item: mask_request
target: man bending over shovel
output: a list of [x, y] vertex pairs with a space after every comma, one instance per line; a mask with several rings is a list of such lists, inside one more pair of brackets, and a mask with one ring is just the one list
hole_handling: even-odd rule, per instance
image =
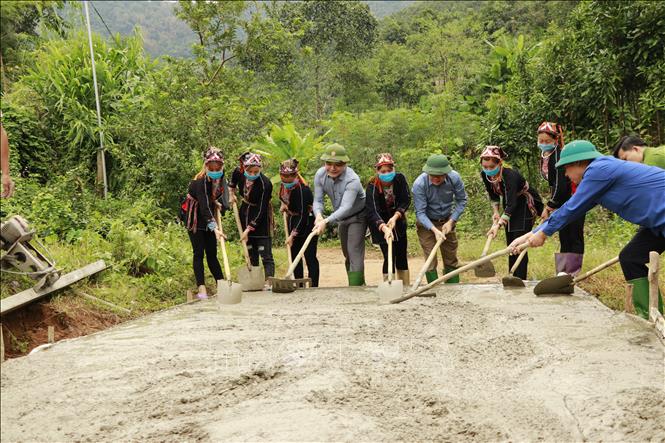
[[[338, 224], [339, 234], [347, 272], [349, 286], [361, 286], [365, 284], [364, 274], [365, 234], [367, 225], [365, 207], [365, 191], [358, 176], [347, 164], [349, 160], [344, 147], [335, 143], [327, 146], [321, 158], [326, 164], [316, 172], [314, 179], [314, 197], [313, 208], [315, 216], [315, 225], [313, 231], [320, 235], [324, 232], [328, 224]], [[324, 204], [324, 194], [330, 198], [334, 210], [327, 218], [323, 218]]]
[[[649, 304], [648, 263], [650, 251], [656, 251], [661, 255], [665, 249], [665, 170], [639, 163], [622, 161], [609, 156], [602, 155], [591, 142], [584, 140], [577, 140], [567, 144], [562, 151], [560, 159], [556, 164], [557, 168], [565, 167], [566, 175], [571, 181], [578, 185], [576, 193], [535, 230], [516, 239], [510, 245], [514, 250], [523, 243], [527, 243], [532, 247], [541, 247], [547, 238], [590, 210], [598, 204], [615, 213], [624, 219], [640, 226], [639, 230], [618, 255], [625, 279], [633, 285], [633, 304], [638, 315], [648, 319]], [[659, 312], [663, 312], [662, 298], [659, 292]]]
[[[444, 263], [444, 274], [454, 270], [458, 267], [457, 249], [458, 244], [454, 227], [464, 211], [467, 201], [467, 197], [461, 177], [450, 165], [448, 158], [441, 154], [433, 154], [427, 160], [425, 165], [422, 169], [423, 173], [413, 183], [412, 192], [417, 221], [416, 225], [418, 238], [426, 259], [440, 238], [445, 238], [440, 247]], [[435, 257], [425, 275], [428, 283], [432, 282], [438, 278], [436, 267], [437, 262]], [[445, 281], [447, 283], [459, 283], [459, 275]]]

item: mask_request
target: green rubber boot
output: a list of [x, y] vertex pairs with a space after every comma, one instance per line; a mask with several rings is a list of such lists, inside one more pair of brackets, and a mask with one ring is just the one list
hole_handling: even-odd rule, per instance
[[[445, 284], [460, 283], [460, 279], [459, 274], [457, 275], [452, 277], [444, 281]], [[457, 269], [457, 267], [453, 267], [445, 266], [444, 274], [445, 273], [446, 274], [453, 271]]]
[[365, 271], [348, 271], [347, 274], [349, 286], [365, 286], [364, 272]]
[[438, 274], [435, 268], [434, 270], [428, 271], [425, 274], [426, 279], [428, 283], [430, 283], [434, 281], [438, 278]]
[[[647, 320], [649, 319], [649, 284], [648, 277], [643, 277], [631, 280], [627, 282], [633, 284], [632, 300], [636, 314]], [[658, 308], [661, 313], [663, 313], [663, 303], [662, 296], [659, 289], [658, 295], [659, 297], [658, 304]]]

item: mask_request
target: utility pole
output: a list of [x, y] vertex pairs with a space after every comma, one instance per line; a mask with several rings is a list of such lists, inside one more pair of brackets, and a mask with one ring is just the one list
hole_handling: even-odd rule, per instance
[[106, 169], [105, 159], [104, 138], [104, 133], [102, 127], [100, 101], [97, 80], [94, 54], [90, 21], [88, 2], [84, 0], [83, 2], [85, 13], [90, 51], [92, 72], [97, 114], [98, 125], [100, 141], [100, 146], [97, 155], [97, 183], [103, 182], [103, 197], [107, 198], [108, 189]]

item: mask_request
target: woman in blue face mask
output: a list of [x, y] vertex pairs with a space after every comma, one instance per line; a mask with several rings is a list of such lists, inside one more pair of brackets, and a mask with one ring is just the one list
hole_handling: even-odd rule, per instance
[[[279, 197], [281, 203], [280, 212], [287, 213], [287, 231], [289, 235], [286, 243], [291, 252], [292, 257], [296, 256], [304, 244], [307, 237], [313, 229], [315, 220], [312, 209], [313, 201], [313, 194], [310, 188], [299, 172], [299, 162], [295, 159], [290, 159], [280, 163], [280, 176], [281, 182]], [[311, 280], [311, 287], [318, 287], [320, 271], [317, 256], [317, 250], [318, 236], [314, 236], [304, 253], [304, 260], [307, 264], [308, 276]], [[294, 269], [294, 278], [303, 278], [304, 271], [302, 261]]]
[[[543, 122], [539, 127], [537, 133], [537, 142], [541, 157], [540, 166], [541, 176], [548, 182], [551, 194], [540, 217], [545, 221], [549, 215], [565, 203], [575, 191], [576, 187], [565, 175], [565, 168], [556, 168], [555, 164], [559, 161], [564, 144], [562, 126], [551, 122]], [[580, 271], [583, 263], [584, 245], [584, 225], [585, 217], [583, 216], [569, 224], [559, 231], [560, 247], [560, 252], [555, 254], [555, 267], [557, 273], [564, 272], [574, 276]]]
[[260, 154], [248, 153], [243, 160], [243, 172], [238, 184], [239, 189], [242, 200], [239, 210], [242, 229], [241, 240], [246, 242], [252, 266], [259, 266], [259, 257], [263, 263], [266, 281], [266, 289], [269, 289], [268, 277], [274, 276], [275, 266], [272, 251], [272, 242], [271, 238], [273, 217], [271, 201], [272, 183], [262, 172], [262, 160]]
[[[533, 227], [535, 218], [541, 213], [543, 206], [540, 196], [535, 189], [531, 189], [527, 181], [518, 171], [505, 166], [503, 161], [507, 155], [499, 146], [487, 146], [480, 156], [481, 170], [481, 177], [489, 196], [493, 212], [493, 225], [487, 234], [493, 238], [496, 236], [500, 227], [505, 227], [507, 245], [515, 239], [530, 231]], [[522, 279], [527, 279], [528, 253], [513, 274]], [[509, 260], [509, 270], [513, 265], [518, 256], [510, 255]], [[499, 209], [503, 203], [503, 212]]]
[[224, 175], [224, 159], [222, 153], [216, 147], [210, 147], [204, 155], [204, 164], [201, 170], [190, 183], [187, 196], [181, 205], [181, 219], [187, 228], [193, 251], [193, 269], [198, 288], [197, 298], [202, 299], [207, 298], [207, 290], [205, 284], [203, 258], [207, 259], [208, 267], [215, 280], [223, 280], [223, 273], [217, 257], [217, 242], [221, 232], [215, 221], [215, 211], [219, 210], [223, 212], [229, 207], [228, 200], [228, 188]]
[[387, 239], [392, 236], [393, 246], [393, 273], [396, 273], [396, 280], [402, 280], [404, 285], [408, 287], [410, 282], [407, 254], [407, 235], [406, 212], [410, 206], [411, 198], [409, 187], [404, 175], [395, 171], [395, 164], [390, 153], [380, 153], [375, 164], [376, 175], [368, 184], [366, 190], [366, 204], [367, 216], [373, 243], [379, 245], [383, 254], [383, 279], [386, 280], [388, 275], [388, 252]]

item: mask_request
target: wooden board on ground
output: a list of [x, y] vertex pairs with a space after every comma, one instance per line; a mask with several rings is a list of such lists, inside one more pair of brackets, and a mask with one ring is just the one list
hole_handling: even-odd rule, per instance
[[51, 286], [38, 291], [31, 288], [1, 300], [0, 303], [0, 315], [6, 314], [26, 305], [42, 298], [56, 291], [64, 288], [82, 279], [90, 276], [103, 270], [107, 267], [103, 260], [99, 260], [84, 267], [71, 272], [62, 276]]

